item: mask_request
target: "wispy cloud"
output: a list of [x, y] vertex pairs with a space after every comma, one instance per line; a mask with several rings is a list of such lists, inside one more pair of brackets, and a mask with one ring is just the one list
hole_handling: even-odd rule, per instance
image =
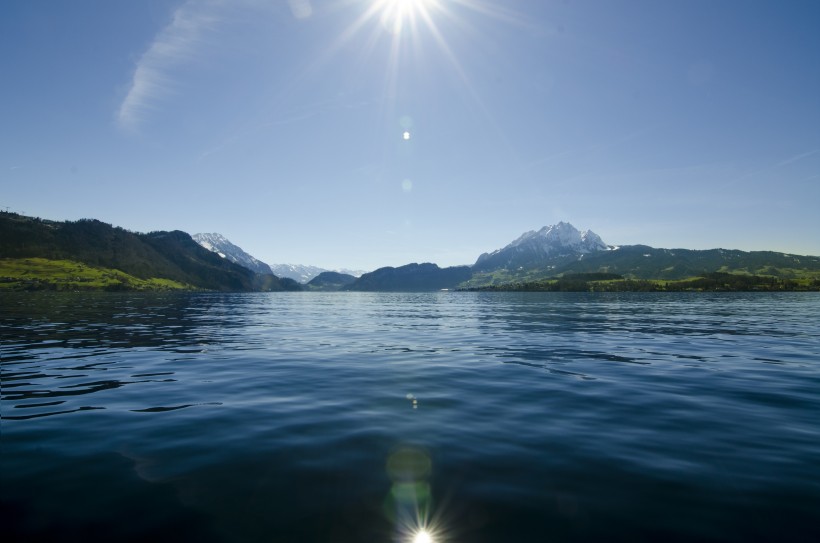
[[[755, 168], [723, 184], [724, 188], [734, 185], [741, 181], [766, 173], [770, 174], [780, 168], [791, 164], [820, 153], [820, 149], [816, 149], [794, 155], [778, 162], [770, 164], [764, 167]], [[798, 181], [799, 184], [807, 180]]]
[[804, 158], [815, 155], [815, 154], [820, 153], [820, 149], [816, 149], [810, 151], [799, 154], [786, 159], [781, 162], [777, 165], [778, 167], [787, 165], [798, 161]]
[[136, 63], [130, 87], [117, 112], [117, 121], [121, 127], [131, 130], [137, 129], [151, 110], [155, 110], [163, 99], [174, 92], [176, 83], [172, 73], [179, 66], [196, 58], [200, 48], [203, 44], [205, 35], [219, 23], [218, 9], [222, 3], [220, 0], [189, 0], [174, 12], [171, 22], [161, 30]]

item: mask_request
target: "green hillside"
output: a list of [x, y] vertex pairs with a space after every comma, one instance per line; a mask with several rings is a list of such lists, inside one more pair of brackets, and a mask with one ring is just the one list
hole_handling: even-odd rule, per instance
[[794, 280], [810, 283], [814, 279], [820, 280], [820, 257], [796, 255], [767, 251], [748, 252], [744, 251], [719, 249], [703, 250], [675, 249], [659, 249], [641, 245], [619, 247], [615, 250], [590, 253], [577, 257], [563, 257], [542, 262], [539, 266], [512, 270], [503, 268], [477, 273], [461, 286], [467, 288], [533, 283], [541, 281], [554, 280], [566, 275], [577, 274], [604, 273], [615, 274], [629, 280], [679, 281], [700, 277], [713, 273], [726, 273], [739, 275], [769, 277], [784, 280]]
[[362, 291], [407, 292], [434, 291], [444, 289], [452, 289], [470, 279], [471, 271], [468, 266], [461, 266], [442, 268], [430, 263], [413, 263], [404, 266], [396, 267], [384, 267], [363, 275], [352, 283], [345, 287], [344, 290]]
[[0, 259], [0, 291], [29, 290], [55, 290], [59, 291], [94, 290], [105, 290], [109, 291], [130, 290], [162, 291], [167, 290], [190, 290], [194, 287], [173, 280], [157, 278], [141, 279], [114, 269], [95, 267], [69, 260], [51, 260], [40, 258], [12, 259]]
[[355, 282], [357, 278], [352, 275], [329, 271], [321, 273], [310, 281], [305, 286], [306, 290], [317, 291], [339, 291]]
[[[59, 222], [0, 212], [0, 258], [19, 260], [15, 265], [18, 269], [26, 259], [40, 259], [83, 264], [91, 268], [118, 271], [137, 280], [150, 282], [160, 280], [186, 288], [223, 291], [296, 290], [299, 286], [271, 275], [262, 276], [220, 257], [197, 244], [188, 234], [180, 231], [166, 232], [136, 233], [95, 220], [86, 220]], [[49, 270], [57, 274], [49, 280], [50, 284], [62, 284], [59, 271], [62, 264], [46, 267], [41, 263], [29, 273], [40, 275], [40, 280], [48, 279], [44, 274]], [[122, 282], [122, 288], [145, 288], [144, 284], [129, 280]], [[98, 288], [114, 288], [107, 284]], [[85, 286], [97, 283], [90, 281]]]
[[606, 272], [620, 274], [632, 279], [662, 279], [675, 280], [715, 272], [721, 272], [772, 276], [786, 279], [820, 274], [820, 257], [793, 255], [769, 251], [745, 251], [721, 249], [701, 250], [677, 249], [660, 249], [639, 245], [622, 247], [616, 250], [589, 254], [564, 266], [560, 271], [564, 273]]
[[696, 277], [678, 280], [638, 279], [628, 279], [616, 274], [602, 273], [589, 273], [567, 274], [557, 278], [505, 283], [473, 287], [465, 287], [465, 290], [484, 291], [572, 292], [684, 292], [688, 291], [755, 292], [802, 291], [820, 291], [820, 278], [787, 279], [770, 276], [766, 276], [719, 272], [712, 272]]
[[95, 220], [56, 222], [0, 211], [0, 289], [115, 290], [154, 290], [177, 289], [228, 291], [335, 290], [378, 291], [430, 291], [455, 288], [513, 290], [816, 290], [820, 282], [820, 257], [795, 255], [766, 251], [659, 249], [641, 245], [627, 246], [577, 255], [565, 254], [514, 268], [478, 269], [465, 266], [442, 268], [430, 263], [381, 268], [358, 278], [329, 273], [305, 288], [293, 280], [253, 272], [202, 247], [182, 231], [136, 233]]

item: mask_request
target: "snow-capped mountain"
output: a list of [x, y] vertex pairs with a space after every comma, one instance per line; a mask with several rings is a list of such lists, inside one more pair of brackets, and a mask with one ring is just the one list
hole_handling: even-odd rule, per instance
[[353, 276], [357, 278], [362, 276], [363, 274], [368, 273], [366, 270], [355, 270], [344, 268], [339, 268], [341, 269], [327, 270], [330, 271], [335, 272], [340, 274], [349, 275]]
[[585, 254], [598, 251], [604, 251], [610, 249], [597, 234], [589, 230], [580, 231], [569, 223], [559, 222], [558, 224], [544, 227], [537, 231], [528, 231], [503, 248], [492, 252], [482, 254], [472, 268], [480, 271], [503, 268], [514, 269], [541, 266], [556, 258], [578, 258]]
[[192, 236], [195, 241], [205, 248], [220, 255], [220, 256], [255, 272], [262, 274], [273, 274], [279, 277], [284, 277], [282, 275], [274, 273], [269, 265], [259, 260], [252, 256], [220, 234], [216, 233], [199, 233]]
[[272, 264], [271, 268], [274, 274], [280, 277], [286, 277], [291, 278], [301, 283], [306, 283], [326, 270], [315, 266], [294, 264]]
[[328, 270], [314, 266], [294, 264], [277, 264], [269, 265], [252, 256], [220, 234], [216, 233], [202, 233], [191, 236], [195, 241], [205, 248], [229, 260], [257, 273], [268, 274], [273, 274], [281, 278], [289, 278], [305, 284], [320, 274], [327, 271], [333, 271], [359, 277], [366, 272], [362, 271], [345, 269], [337, 270]]
[[359, 277], [365, 273], [364, 271], [343, 269], [328, 270], [314, 266], [294, 264], [273, 264], [271, 267], [273, 273], [279, 277], [286, 277], [291, 278], [301, 283], [306, 284], [322, 273], [330, 271]]

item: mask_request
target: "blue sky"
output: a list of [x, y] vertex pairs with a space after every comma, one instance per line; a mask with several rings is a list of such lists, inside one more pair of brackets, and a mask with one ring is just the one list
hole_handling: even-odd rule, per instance
[[500, 248], [524, 232], [563, 220], [594, 231], [612, 245], [643, 243], [658, 247], [767, 249], [820, 256], [820, 2], [732, 0], [553, 0], [142, 0], [5, 0], [0, 6], [0, 206], [54, 220], [95, 218], [136, 231], [220, 232], [263, 261], [364, 269], [426, 261], [449, 265], [473, 263], [480, 253]]

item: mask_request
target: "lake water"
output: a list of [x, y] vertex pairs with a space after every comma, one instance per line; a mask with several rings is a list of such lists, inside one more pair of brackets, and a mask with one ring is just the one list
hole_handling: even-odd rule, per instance
[[434, 542], [657, 541], [820, 541], [820, 295], [815, 293], [741, 294], [463, 293], [424, 294], [316, 293], [236, 294], [2, 294], [2, 449], [0, 489], [2, 541], [411, 542], [423, 527]]

